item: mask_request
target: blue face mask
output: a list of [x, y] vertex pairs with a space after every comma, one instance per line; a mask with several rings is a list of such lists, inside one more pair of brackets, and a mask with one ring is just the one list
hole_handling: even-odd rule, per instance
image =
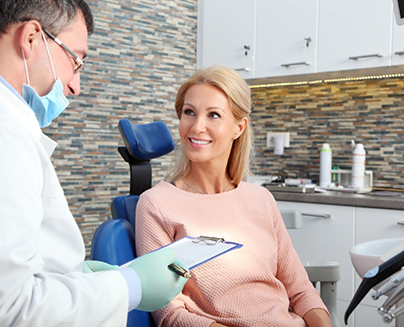
[[59, 116], [65, 109], [68, 106], [69, 102], [63, 93], [63, 86], [60, 80], [61, 79], [57, 79], [53, 86], [51, 91], [47, 95], [40, 97], [36, 91], [30, 86], [24, 83], [22, 87], [22, 95], [25, 100], [34, 112], [41, 128], [49, 126], [53, 119]]
[[43, 32], [42, 33], [46, 48], [55, 80], [51, 91], [47, 95], [40, 97], [36, 91], [29, 85], [29, 78], [24, 51], [22, 50], [26, 74], [28, 85], [23, 82], [22, 89], [22, 96], [34, 112], [41, 128], [49, 126], [51, 122], [63, 112], [69, 103], [63, 92], [63, 86], [59, 78], [57, 80], [52, 61], [46, 41]]

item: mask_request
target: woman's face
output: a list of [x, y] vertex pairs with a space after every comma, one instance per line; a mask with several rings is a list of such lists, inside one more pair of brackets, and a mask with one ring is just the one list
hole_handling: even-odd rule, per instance
[[244, 129], [246, 122], [246, 118], [240, 122], [236, 122], [228, 101], [227, 97], [222, 91], [215, 87], [207, 84], [192, 85], [186, 92], [179, 128], [179, 132], [183, 146], [188, 158], [194, 163], [203, 163], [210, 162], [220, 164], [227, 164], [234, 138], [238, 137]]

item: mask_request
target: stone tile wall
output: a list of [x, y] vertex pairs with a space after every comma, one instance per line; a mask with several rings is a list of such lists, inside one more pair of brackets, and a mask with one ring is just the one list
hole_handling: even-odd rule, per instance
[[[73, 214], [81, 230], [88, 253], [93, 233], [98, 225], [110, 217], [109, 203], [115, 196], [129, 193], [129, 173], [128, 166], [121, 158], [116, 148], [123, 145], [117, 126], [120, 119], [127, 118], [135, 123], [147, 123], [159, 120], [166, 122], [175, 137], [177, 122], [174, 109], [175, 94], [182, 82], [196, 70], [196, 17], [197, 11], [196, 0], [144, 0], [130, 1], [88, 0], [95, 16], [96, 26], [95, 32], [89, 39], [89, 60], [81, 77], [82, 92], [78, 97], [69, 99], [71, 103], [69, 107], [45, 132], [53, 139], [58, 141], [58, 146], [53, 155], [53, 161]], [[169, 155], [153, 161], [154, 171], [154, 182], [162, 179], [166, 168], [170, 161]]]
[[[367, 153], [366, 162], [366, 170], [373, 170], [374, 186], [391, 186], [404, 185], [403, 173], [404, 169], [404, 78], [380, 79], [295, 86], [253, 89], [254, 109], [252, 115], [256, 136], [256, 166], [253, 174], [272, 175], [283, 169], [291, 177], [319, 179], [319, 150], [322, 143], [329, 143], [333, 152], [333, 165], [338, 166], [342, 169], [351, 169], [351, 139], [364, 144]], [[290, 148], [286, 148], [282, 156], [273, 155], [273, 148], [266, 148], [266, 132], [290, 132]]]

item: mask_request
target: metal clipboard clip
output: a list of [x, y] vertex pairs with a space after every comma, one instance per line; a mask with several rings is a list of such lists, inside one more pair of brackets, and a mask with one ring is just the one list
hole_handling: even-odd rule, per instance
[[198, 236], [200, 237], [196, 237], [191, 241], [194, 243], [199, 243], [209, 245], [215, 245], [219, 243], [223, 243], [225, 242], [224, 238], [213, 237], [205, 236]]

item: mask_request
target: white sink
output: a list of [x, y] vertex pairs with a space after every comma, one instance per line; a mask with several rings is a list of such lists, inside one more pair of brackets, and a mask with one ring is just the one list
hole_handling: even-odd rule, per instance
[[[363, 278], [367, 271], [380, 265], [382, 262], [380, 259], [381, 256], [398, 245], [404, 242], [404, 236], [399, 238], [392, 238], [376, 240], [359, 244], [351, 248], [350, 251], [351, 260], [354, 267], [359, 276], [363, 279]], [[382, 283], [378, 285], [380, 287]]]

